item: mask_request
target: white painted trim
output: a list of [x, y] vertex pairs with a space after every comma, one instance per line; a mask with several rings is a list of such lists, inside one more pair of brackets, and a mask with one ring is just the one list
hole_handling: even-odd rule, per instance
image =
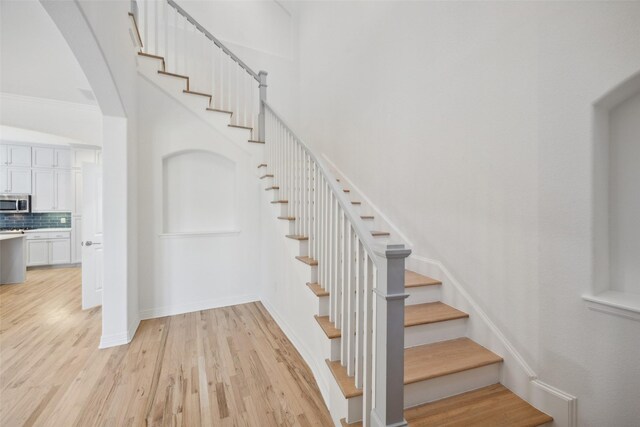
[[101, 336], [100, 344], [99, 345], [99, 349], [103, 349], [127, 344], [131, 342], [134, 337], [140, 323], [140, 318], [135, 318], [133, 322], [129, 324], [127, 331], [114, 334], [111, 334], [107, 336]]
[[124, 331], [124, 332], [113, 334], [107, 336], [103, 335], [100, 340], [99, 349], [103, 349], [123, 345], [129, 343], [128, 336], [128, 331]]
[[611, 314], [630, 319], [640, 321], [640, 295], [633, 294], [615, 291], [607, 291], [594, 295], [583, 295], [583, 298], [586, 302], [588, 308], [595, 311]]
[[49, 105], [57, 107], [72, 108], [101, 114], [101, 111], [98, 105], [78, 103], [47, 98], [43, 98], [31, 96], [16, 94], [5, 92], [0, 92], [0, 100], [4, 99], [25, 102], [36, 103], [42, 105]]
[[145, 309], [140, 311], [140, 319], [143, 320], [161, 317], [170, 316], [187, 313], [229, 306], [242, 304], [259, 301], [260, 299], [255, 295], [240, 295], [229, 297], [217, 298], [185, 304], [175, 305]]
[[531, 389], [530, 402], [535, 406], [539, 408], [546, 407], [553, 405], [559, 405], [558, 409], [554, 411], [554, 425], [559, 425], [569, 427], [577, 427], [577, 398], [559, 390], [537, 379], [531, 382]]
[[241, 230], [237, 229], [233, 230], [217, 230], [194, 232], [184, 232], [168, 233], [164, 233], [158, 234], [158, 237], [162, 239], [190, 238], [195, 237], [220, 236], [229, 236], [241, 234]]
[[326, 154], [322, 154], [322, 156], [325, 160], [338, 175], [340, 175], [340, 179], [347, 182], [352, 191], [357, 193], [358, 197], [362, 199], [374, 212], [374, 216], [382, 219], [392, 230], [392, 235], [398, 236], [408, 248], [413, 248], [413, 245], [409, 238], [396, 227], [389, 219], [350, 179], [337, 167], [335, 163], [331, 161]]
[[325, 402], [329, 407], [330, 399], [330, 390], [326, 375], [322, 375], [322, 369], [326, 368], [317, 364], [310, 350], [304, 345], [304, 341], [299, 338], [285, 320], [278, 313], [274, 306], [271, 305], [266, 299], [262, 299], [262, 303], [267, 310], [274, 319], [280, 328], [298, 351], [312, 371]]

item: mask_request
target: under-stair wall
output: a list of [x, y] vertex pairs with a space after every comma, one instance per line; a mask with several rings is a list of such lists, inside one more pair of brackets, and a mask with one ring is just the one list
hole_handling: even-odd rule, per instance
[[[140, 314], [142, 319], [164, 316], [259, 300], [260, 277], [258, 261], [260, 257], [259, 242], [260, 225], [259, 206], [259, 185], [255, 175], [255, 153], [251, 153], [252, 146], [246, 142], [241, 146], [173, 98], [157, 83], [140, 76], [138, 83], [140, 160], [138, 164], [139, 190], [139, 202], [142, 207], [139, 231], [139, 268], [142, 273], [139, 282]], [[190, 178], [189, 168], [199, 176]]]

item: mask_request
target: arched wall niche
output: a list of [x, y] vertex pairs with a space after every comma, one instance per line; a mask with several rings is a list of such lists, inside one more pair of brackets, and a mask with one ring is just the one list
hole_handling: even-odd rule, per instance
[[236, 163], [232, 160], [215, 152], [203, 150], [182, 150], [164, 156], [162, 168], [163, 196], [163, 234], [201, 234], [236, 231], [237, 227], [237, 186]]
[[593, 161], [594, 173], [593, 190], [594, 262], [593, 281], [590, 294], [585, 296], [590, 308], [635, 319], [640, 321], [640, 71], [624, 81], [594, 103], [593, 126]]

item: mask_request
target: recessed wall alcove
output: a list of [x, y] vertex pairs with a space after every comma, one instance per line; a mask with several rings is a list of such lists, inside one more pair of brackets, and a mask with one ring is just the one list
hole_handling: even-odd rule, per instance
[[594, 145], [594, 280], [590, 294], [584, 296], [590, 308], [634, 319], [640, 320], [640, 72], [615, 88], [594, 104], [594, 119], [593, 123]]
[[235, 231], [237, 227], [236, 220], [237, 216], [236, 185], [236, 166], [235, 162], [221, 155], [208, 151], [196, 150], [173, 153], [163, 158], [162, 176], [163, 180], [163, 234], [203, 234]]

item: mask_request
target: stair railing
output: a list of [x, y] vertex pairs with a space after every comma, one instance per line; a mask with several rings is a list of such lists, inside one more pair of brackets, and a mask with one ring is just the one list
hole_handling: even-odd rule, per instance
[[141, 50], [145, 53], [162, 57], [168, 72], [189, 78], [188, 91], [211, 95], [210, 109], [232, 112], [231, 124], [252, 129], [252, 139], [264, 142], [264, 116], [261, 112], [261, 100], [266, 100], [266, 79], [267, 75], [266, 71], [255, 72], [173, 0], [139, 0], [131, 4], [144, 45]]
[[270, 105], [264, 102], [266, 121], [266, 162], [274, 180], [274, 186], [278, 186], [280, 198], [287, 201], [287, 215], [294, 218], [294, 234], [308, 237], [308, 256], [317, 262], [317, 281], [322, 288], [329, 291], [329, 319], [341, 333], [340, 361], [349, 376], [354, 376], [356, 387], [363, 390], [363, 426], [404, 426], [403, 410], [404, 376], [404, 300], [407, 296], [404, 291], [404, 261], [411, 251], [402, 245], [381, 246], [374, 243], [371, 233], [353, 207], [330, 170], [286, 124]]
[[404, 262], [410, 251], [402, 245], [377, 245], [331, 171], [290, 128], [266, 101], [266, 71], [256, 73], [184, 10], [172, 0], [132, 0], [132, 13], [137, 20], [142, 52], [164, 58], [166, 72], [190, 77], [188, 91], [212, 94], [211, 108], [233, 112], [232, 124], [253, 128], [253, 137], [265, 142], [265, 161], [282, 198], [286, 200], [287, 214], [295, 218], [294, 233], [308, 237], [309, 256], [317, 262], [317, 283], [330, 294], [329, 318], [341, 332], [340, 363], [363, 392], [362, 416], [363, 426], [406, 426], [403, 415], [404, 393], [404, 301], [407, 296], [404, 291]]

